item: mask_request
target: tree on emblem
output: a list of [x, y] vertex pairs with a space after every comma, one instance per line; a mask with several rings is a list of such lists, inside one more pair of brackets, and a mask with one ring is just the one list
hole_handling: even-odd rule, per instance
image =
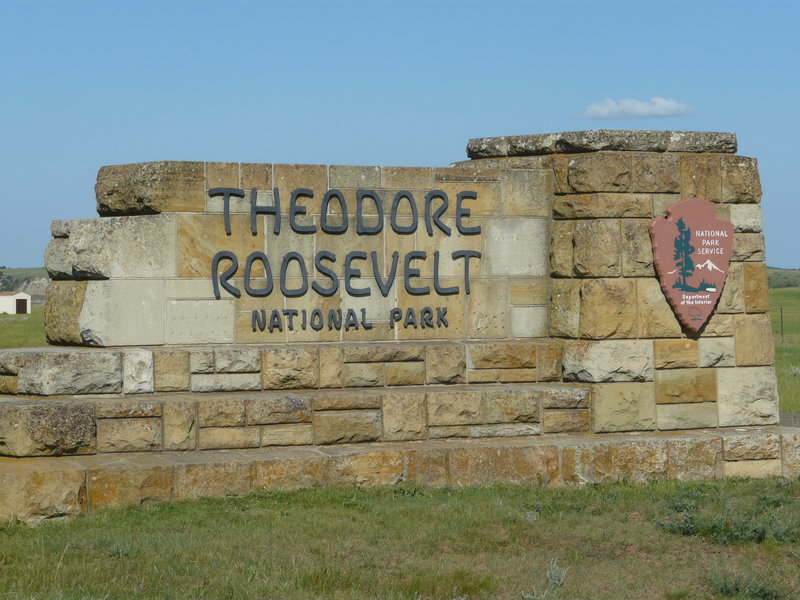
[[691, 255], [696, 250], [691, 244], [691, 229], [685, 225], [683, 218], [678, 218], [677, 223], [678, 234], [674, 241], [674, 258], [678, 272], [678, 276], [673, 287], [685, 291], [697, 291], [697, 289], [688, 285], [688, 278], [693, 275], [695, 268]]

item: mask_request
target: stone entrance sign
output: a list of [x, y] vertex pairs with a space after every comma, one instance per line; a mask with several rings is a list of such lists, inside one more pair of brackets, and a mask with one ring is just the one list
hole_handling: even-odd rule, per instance
[[800, 473], [800, 432], [780, 428], [759, 205], [762, 192], [755, 159], [737, 156], [734, 134], [644, 131], [591, 131], [470, 140], [467, 160], [442, 168], [234, 163], [160, 162], [102, 167], [95, 188], [99, 218], [54, 222], [45, 262], [51, 278], [44, 315], [49, 347], [0, 350], [0, 518], [36, 519], [131, 503], [323, 484], [391, 484], [406, 480], [437, 486], [502, 481], [570, 485], [609, 481]]

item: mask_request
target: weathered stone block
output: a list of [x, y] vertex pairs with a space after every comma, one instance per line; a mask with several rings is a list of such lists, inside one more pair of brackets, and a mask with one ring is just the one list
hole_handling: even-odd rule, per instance
[[506, 383], [535, 382], [538, 378], [538, 371], [534, 368], [516, 368], [514, 369], [497, 369], [496, 372], [498, 382]]
[[735, 366], [735, 349], [734, 338], [730, 337], [722, 338], [701, 337], [698, 341], [699, 367], [730, 367]]
[[244, 400], [246, 411], [246, 421], [248, 425], [261, 424], [292, 423], [311, 422], [312, 400], [311, 396], [295, 394], [288, 395], [266, 394], [260, 394], [256, 396], [247, 396]]
[[751, 204], [731, 204], [729, 208], [730, 212], [730, 220], [734, 225], [734, 232], [759, 233], [763, 231], [763, 222], [761, 209], [759, 205]]
[[392, 386], [413, 385], [421, 385], [425, 383], [425, 362], [417, 361], [419, 362], [393, 362], [384, 364], [384, 373], [386, 385]]
[[205, 198], [204, 164], [200, 162], [177, 162], [164, 161], [157, 162], [110, 166], [104, 166], [99, 170], [95, 190], [97, 201], [97, 210], [100, 215], [129, 214], [142, 214], [166, 212], [203, 211]]
[[710, 320], [702, 330], [703, 335], [713, 337], [719, 337], [732, 336], [734, 331], [734, 324], [733, 315], [717, 314], [713, 314]]
[[681, 193], [683, 198], [701, 198], [717, 203], [722, 202], [722, 194], [720, 156], [688, 154], [680, 157], [681, 164], [680, 168], [681, 174]]
[[119, 507], [129, 505], [142, 505], [154, 502], [165, 502], [170, 500], [173, 486], [173, 466], [137, 466], [125, 465], [123, 466], [106, 466], [88, 469], [88, 504], [92, 510], [109, 507]]
[[379, 393], [367, 393], [363, 391], [347, 392], [332, 395], [320, 395], [313, 397], [313, 411], [336, 410], [361, 409], [380, 409], [383, 401], [383, 396]]
[[368, 387], [381, 386], [385, 384], [384, 367], [383, 363], [345, 363], [343, 366], [343, 383], [345, 387]]
[[72, 351], [51, 351], [31, 352], [20, 361], [18, 379], [18, 393], [36, 395], [77, 395], [111, 393], [120, 393], [122, 389], [122, 363], [120, 353], [108, 351]]
[[47, 287], [44, 314], [44, 321], [45, 331], [48, 343], [55, 344], [83, 344], [79, 321], [87, 286], [87, 281], [50, 281]]
[[214, 352], [213, 350], [192, 349], [190, 355], [190, 371], [193, 375], [195, 373], [208, 374], [213, 373], [215, 369]]
[[679, 157], [673, 154], [649, 153], [637, 153], [631, 155], [631, 166], [629, 190], [633, 192], [672, 193], [680, 193], [680, 172]]
[[536, 217], [551, 217], [550, 200], [553, 188], [553, 173], [549, 170], [534, 170], [510, 169], [502, 171], [502, 211], [505, 216]]
[[717, 410], [717, 403], [709, 402], [702, 403], [676, 404], [658, 404], [656, 410], [657, 429], [662, 430], [674, 430], [716, 427], [718, 423]]
[[782, 467], [780, 459], [769, 459], [767, 460], [753, 460], [727, 461], [724, 464], [724, 472], [726, 477], [745, 477], [749, 478], [760, 477], [777, 477], [782, 475]]
[[388, 441], [411, 440], [425, 439], [427, 432], [427, 410], [425, 394], [392, 394], [384, 396], [382, 413], [383, 421], [383, 440]]
[[0, 395], [6, 394], [9, 395], [17, 395], [17, 375], [0, 375]]
[[245, 391], [260, 390], [262, 385], [262, 377], [260, 373], [216, 373], [212, 374], [193, 374], [191, 380], [191, 390], [195, 392]]
[[342, 350], [338, 348], [321, 348], [319, 351], [320, 377], [319, 382], [320, 388], [339, 388], [343, 386], [342, 371]]
[[593, 410], [594, 432], [642, 431], [655, 429], [656, 422], [654, 385], [650, 383], [609, 383], [594, 386], [592, 405]]
[[739, 313], [744, 312], [744, 292], [743, 269], [743, 263], [731, 263], [724, 285], [723, 291], [718, 302], [716, 310], [720, 313]]
[[573, 192], [626, 192], [631, 190], [631, 168], [629, 155], [618, 153], [599, 152], [590, 154], [579, 155], [569, 160], [568, 173], [568, 180], [570, 188]]
[[722, 198], [725, 203], [760, 203], [762, 191], [758, 171], [756, 159], [742, 156], [722, 156], [721, 161], [722, 187]]
[[454, 392], [446, 391], [438, 392], [428, 392], [427, 400], [428, 416], [428, 425], [433, 426], [479, 424], [485, 422], [484, 413], [485, 408], [483, 392], [477, 391], [468, 391]]
[[297, 348], [283, 349], [265, 349], [262, 360], [263, 370], [263, 389], [316, 388], [319, 380], [318, 374], [319, 368], [317, 351]]
[[308, 424], [284, 424], [266, 425], [261, 428], [261, 446], [283, 446], [310, 445], [314, 443], [313, 428], [309, 422]]
[[[256, 490], [272, 489], [289, 490], [312, 487], [324, 479], [329, 461], [328, 457], [317, 452], [303, 449], [295, 449], [291, 452], [283, 451], [279, 456], [254, 461], [252, 467], [252, 487]], [[291, 426], [295, 427], [311, 427], [309, 426]]]
[[95, 418], [132, 418], [161, 417], [163, 409], [163, 400], [159, 397], [153, 398], [149, 396], [123, 396], [120, 398], [103, 398], [97, 401], [95, 405]]
[[162, 449], [162, 437], [161, 418], [134, 418], [130, 419], [97, 419], [97, 452], [132, 452], [155, 451]]
[[160, 350], [153, 351], [154, 384], [156, 391], [184, 391], [189, 389], [190, 378], [189, 367], [189, 353], [182, 350]]
[[767, 271], [765, 263], [757, 263], [749, 262], [744, 264], [744, 308], [747, 313], [759, 313], [769, 311], [769, 306], [767, 276]]
[[552, 285], [552, 298], [550, 308], [550, 332], [553, 337], [570, 337], [575, 338], [579, 337], [580, 310], [581, 298], [580, 293], [581, 281], [572, 279], [555, 279]]
[[626, 219], [621, 222], [622, 244], [621, 250], [622, 274], [627, 277], [654, 277], [652, 242], [649, 233], [649, 220]]
[[172, 398], [164, 403], [162, 417], [164, 433], [164, 450], [191, 450], [196, 448], [196, 438], [197, 406], [195, 400]]
[[654, 341], [654, 349], [655, 365], [656, 369], [692, 368], [698, 366], [698, 341], [687, 339], [659, 339]]
[[484, 279], [471, 282], [471, 293], [467, 298], [466, 313], [469, 317], [467, 321], [467, 337], [475, 339], [504, 338], [508, 336], [508, 301], [507, 292], [502, 279]]
[[0, 404], [0, 455], [17, 457], [34, 456], [51, 456], [85, 454], [94, 454], [97, 446], [94, 407], [91, 403], [63, 402], [56, 403], [7, 402]]
[[246, 422], [246, 399], [240, 395], [224, 394], [197, 397], [198, 414], [198, 423], [200, 427], [227, 426], [243, 426]]
[[771, 425], [779, 422], [777, 385], [774, 369], [770, 367], [741, 367], [734, 369], [717, 369], [718, 384], [719, 426]]
[[703, 439], [691, 438], [675, 439], [667, 441], [668, 468], [667, 477], [682, 480], [700, 480], [723, 477], [722, 443], [720, 438]]
[[562, 449], [562, 478], [564, 483], [583, 485], [625, 480], [635, 482], [649, 481], [664, 476], [667, 471], [667, 454], [664, 450], [663, 442], [654, 440], [628, 441], [618, 440], [614, 442], [588, 443]]
[[774, 342], [772, 336], [770, 317], [766, 314], [756, 314], [752, 315], [735, 315], [735, 332], [736, 362], [737, 366], [749, 366], [770, 365], [774, 363], [775, 355]]
[[637, 279], [638, 326], [640, 338], [650, 338], [681, 337], [681, 326], [669, 305], [656, 279]]
[[223, 300], [171, 300], [167, 303], [165, 333], [166, 344], [189, 344], [230, 343], [234, 342], [234, 330], [236, 326], [236, 314], [233, 300], [221, 299]]
[[[115, 279], [116, 280], [93, 281], [88, 282], [79, 320], [82, 341], [84, 345], [99, 346], [161, 345], [165, 343], [164, 287], [161, 279], [137, 280]], [[124, 320], [119, 317], [119, 306], [126, 306]]]
[[215, 371], [218, 373], [257, 373], [261, 371], [261, 353], [258, 349], [240, 348], [235, 348], [231, 349], [219, 349], [214, 351]]
[[153, 360], [153, 351], [138, 349], [136, 350], [127, 350], [122, 353], [123, 387], [123, 393], [128, 394], [150, 393], [154, 392]]
[[522, 423], [498, 423], [496, 424], [490, 424], [469, 426], [469, 437], [474, 438], [499, 437], [511, 437], [534, 436], [542, 434], [542, 428], [540, 424]]
[[704, 402], [716, 402], [717, 383], [715, 371], [710, 369], [672, 369], [668, 370], [656, 370], [655, 382], [656, 404], [662, 404]]
[[255, 448], [260, 446], [260, 427], [201, 427], [198, 431], [198, 448], [203, 450], [245, 448]]
[[241, 189], [248, 190], [253, 188], [260, 189], [271, 189], [272, 185], [272, 165], [267, 163], [240, 163]]
[[648, 340], [606, 340], [593, 342], [579, 341], [565, 343], [563, 364], [564, 370], [564, 380], [569, 381], [600, 382], [653, 381], [653, 343]]
[[551, 281], [550, 277], [542, 277], [538, 278], [530, 278], [526, 279], [520, 278], [511, 279], [508, 283], [509, 287], [509, 302], [513, 305], [548, 305], [550, 301], [551, 291]]
[[478, 447], [461, 448], [451, 451], [448, 463], [449, 484], [454, 486], [486, 484], [494, 482], [513, 483], [529, 483], [549, 484], [558, 478], [559, 472], [558, 448], [554, 445], [542, 445], [516, 448]]
[[796, 429], [782, 430], [781, 436], [783, 471], [783, 477], [795, 477], [800, 475], [800, 432]]
[[591, 279], [581, 282], [581, 292], [580, 327], [581, 337], [590, 339], [623, 338], [634, 337], [636, 330], [637, 315], [636, 308], [636, 281], [622, 278], [614, 279]]
[[402, 362], [423, 360], [425, 346], [418, 344], [372, 344], [366, 345], [346, 346], [343, 350], [343, 361], [347, 363], [364, 362], [393, 362], [397, 361]]
[[553, 215], [558, 218], [573, 219], [652, 217], [652, 198], [647, 194], [625, 194], [592, 193], [586, 194], [558, 196], [553, 199]]
[[509, 315], [510, 333], [513, 338], [526, 338], [547, 337], [549, 326], [548, 318], [550, 309], [546, 306], [513, 306], [509, 308]]
[[339, 411], [326, 411], [315, 413], [313, 420], [314, 444], [331, 444], [365, 442], [376, 441], [380, 439], [382, 426], [381, 411], [377, 410], [343, 410]]
[[748, 433], [724, 431], [722, 434], [724, 457], [726, 461], [747, 460], [776, 459], [781, 458], [781, 437], [778, 433], [758, 432], [746, 432]]
[[[549, 274], [548, 256], [549, 252], [549, 240], [548, 219], [540, 218], [517, 218], [515, 219], [491, 219], [485, 224], [483, 235], [484, 250], [481, 262], [481, 274], [500, 276], [545, 276]], [[525, 248], [526, 252], [520, 252], [519, 248]]]
[[542, 429], [544, 433], [569, 433], [586, 432], [590, 430], [590, 411], [582, 409], [553, 409], [543, 411], [542, 420]]
[[485, 391], [486, 412], [485, 423], [530, 423], [539, 421], [541, 397], [539, 391], [519, 389], [517, 390], [500, 390], [495, 392]]
[[589, 388], [570, 386], [560, 386], [537, 386], [537, 394], [542, 398], [542, 407], [546, 409], [551, 408], [558, 408], [562, 409], [571, 408], [589, 408], [591, 392]]
[[557, 341], [541, 344], [537, 347], [537, 362], [538, 380], [543, 382], [548, 381], [561, 381], [563, 368], [562, 362], [563, 356], [563, 350], [562, 345]]
[[532, 343], [475, 343], [470, 346], [471, 363], [477, 368], [513, 368], [536, 367], [536, 354], [537, 346]]
[[621, 242], [620, 225], [618, 220], [591, 220], [578, 222], [575, 227], [573, 238], [573, 268], [576, 275], [586, 277], [617, 277], [621, 275]]
[[202, 462], [175, 465], [174, 478], [173, 499], [240, 496], [250, 492], [251, 466], [249, 461], [236, 462], [231, 458], [229, 453], [209, 453]]
[[329, 183], [330, 187], [336, 189], [346, 188], [367, 189], [381, 188], [381, 170], [379, 166], [330, 165], [328, 169]]
[[0, 521], [10, 520], [15, 518], [27, 522], [35, 522], [56, 517], [75, 516], [86, 511], [86, 470], [51, 465], [49, 469], [43, 467], [36, 470], [21, 470], [11, 469], [12, 464], [3, 464], [14, 459], [5, 459], [0, 465]]
[[462, 383], [466, 381], [466, 351], [464, 345], [429, 345], [425, 347], [425, 354], [426, 384], [434, 383], [451, 384]]
[[573, 277], [573, 239], [575, 228], [577, 223], [573, 221], [553, 221], [550, 246], [550, 271], [552, 276], [559, 277]]
[[731, 261], [765, 262], [765, 244], [763, 235], [759, 233], [736, 233], [734, 237], [733, 251]]
[[467, 374], [469, 383], [494, 383], [498, 381], [498, 369], [476, 369], [474, 370], [470, 369]]
[[374, 451], [366, 454], [344, 453], [332, 455], [329, 460], [329, 467], [326, 478], [328, 483], [332, 485], [395, 485], [401, 481], [403, 473], [402, 453], [393, 451]]

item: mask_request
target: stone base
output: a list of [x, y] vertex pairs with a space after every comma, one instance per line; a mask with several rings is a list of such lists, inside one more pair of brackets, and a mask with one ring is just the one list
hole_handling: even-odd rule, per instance
[[552, 436], [544, 438], [461, 439], [332, 446], [174, 452], [144, 452], [49, 458], [0, 458], [0, 519], [32, 521], [80, 514], [101, 508], [191, 498], [236, 496], [259, 490], [304, 488], [316, 485], [387, 485], [413, 483], [433, 486], [483, 484], [497, 482], [568, 486], [624, 480], [640, 482], [663, 478], [696, 479], [736, 476], [800, 475], [800, 429], [766, 428], [700, 430], [666, 433]]

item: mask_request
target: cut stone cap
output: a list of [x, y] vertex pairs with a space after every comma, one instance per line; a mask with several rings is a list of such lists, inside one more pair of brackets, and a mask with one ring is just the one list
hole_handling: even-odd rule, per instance
[[581, 153], [605, 150], [618, 151], [717, 153], [735, 153], [737, 149], [737, 139], [735, 133], [716, 132], [634, 130], [593, 130], [470, 139], [467, 145], [467, 155], [473, 159], [565, 153]]

